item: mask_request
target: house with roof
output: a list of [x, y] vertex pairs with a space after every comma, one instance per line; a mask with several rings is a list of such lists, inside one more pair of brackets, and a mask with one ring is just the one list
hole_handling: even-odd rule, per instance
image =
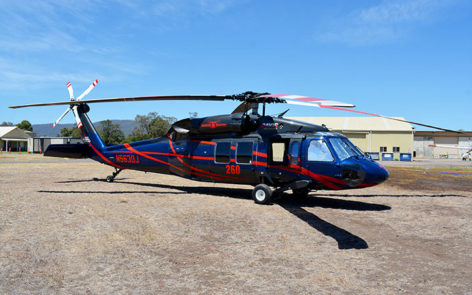
[[8, 151], [11, 147], [11, 151], [19, 151], [21, 148], [21, 151], [28, 151], [28, 139], [34, 137], [36, 133], [29, 131], [23, 130], [15, 126], [0, 126], [0, 148], [4, 151]]

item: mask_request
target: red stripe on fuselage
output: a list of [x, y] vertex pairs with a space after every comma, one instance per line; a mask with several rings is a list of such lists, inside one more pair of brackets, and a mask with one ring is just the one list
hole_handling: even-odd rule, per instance
[[266, 167], [268, 166], [266, 162], [253, 161], [252, 163], [253, 165]]
[[102, 158], [105, 162], [112, 166], [116, 167], [120, 169], [127, 169], [114, 163], [109, 160], [94, 147], [90, 141], [89, 144], [98, 156]]
[[255, 155], [259, 157], [267, 158], [267, 154], [265, 153], [254, 151], [253, 150], [253, 155]]
[[190, 142], [195, 142], [203, 144], [212, 145], [216, 145], [216, 143], [214, 142], [208, 141], [192, 140], [187, 140]]
[[[201, 160], [211, 160], [215, 159], [213, 157], [195, 156], [191, 155], [191, 156], [184, 155], [171, 153], [153, 152], [143, 152], [141, 153], [152, 155], [153, 155], [172, 156], [185, 158]], [[132, 153], [134, 152], [128, 151], [112, 151], [112, 153]]]
[[270, 165], [269, 166], [269, 167], [286, 171], [298, 174], [300, 174], [308, 176], [316, 180], [329, 188], [336, 190], [341, 190], [342, 188], [335, 185], [326, 179], [328, 177], [324, 175], [314, 173], [307, 169], [302, 167], [296, 169], [285, 167]]
[[[239, 180], [246, 179], [247, 178], [242, 178], [231, 176], [224, 175], [212, 173], [195, 167], [188, 164], [179, 157], [176, 158], [184, 165], [193, 170], [201, 172], [206, 174], [224, 178], [229, 179], [241, 179]], [[168, 136], [169, 142], [169, 146], [170, 146], [173, 153], [176, 154], [177, 154], [173, 146], [172, 140], [171, 140], [170, 136]]]
[[[96, 148], [94, 146], [91, 142], [88, 142], [90, 146], [98, 156], [104, 160], [105, 162], [114, 167], [121, 169], [127, 169], [123, 167], [116, 164], [112, 162], [108, 159]], [[82, 128], [79, 128], [81, 131], [84, 137], [86, 137], [86, 135]]]
[[146, 154], [135, 149], [128, 144], [124, 144], [125, 147], [131, 151], [137, 154], [154, 161], [170, 166], [185, 173], [202, 176], [209, 178], [214, 179], [224, 180], [226, 178], [218, 177], [212, 177], [212, 176], [194, 172], [185, 170], [181, 168], [164, 161], [157, 159]]

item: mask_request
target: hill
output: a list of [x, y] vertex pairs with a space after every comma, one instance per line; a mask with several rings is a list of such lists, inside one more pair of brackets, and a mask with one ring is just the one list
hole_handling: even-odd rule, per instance
[[[69, 124], [59, 124], [54, 128], [51, 127], [51, 124], [36, 124], [32, 125], [34, 131], [38, 137], [54, 137], [59, 135], [61, 129], [65, 127], [70, 128], [75, 126], [74, 122]], [[131, 133], [136, 125], [136, 122], [133, 120], [112, 120], [113, 124], [119, 124], [121, 129], [125, 134], [126, 137]], [[97, 122], [94, 122], [95, 128], [99, 128], [101, 121]]]

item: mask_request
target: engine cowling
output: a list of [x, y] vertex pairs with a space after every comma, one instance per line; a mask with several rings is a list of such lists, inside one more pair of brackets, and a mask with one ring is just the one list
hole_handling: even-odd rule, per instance
[[234, 113], [236, 114], [220, 115], [202, 118], [190, 118], [179, 121], [173, 124], [174, 126], [188, 130], [190, 134], [211, 134], [230, 133], [235, 132], [237, 133], [250, 131], [248, 129], [251, 125], [251, 119], [249, 116], [242, 113]]

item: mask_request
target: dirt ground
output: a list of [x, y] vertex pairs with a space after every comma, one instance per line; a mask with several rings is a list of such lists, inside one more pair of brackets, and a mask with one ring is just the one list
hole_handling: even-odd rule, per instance
[[107, 294], [128, 293], [157, 294], [461, 294], [472, 294], [472, 176], [467, 174], [452, 175], [398, 167], [390, 167], [391, 179], [377, 187], [339, 192], [323, 191], [313, 193], [304, 201], [292, 200], [288, 194], [271, 206], [256, 205], [251, 198], [251, 187], [194, 182], [177, 177], [131, 171], [123, 171], [114, 183], [99, 181], [113, 171], [110, 167], [86, 160], [46, 159], [27, 155], [9, 156], [1, 155], [0, 160], [0, 293], [16, 294], [37, 293]]

